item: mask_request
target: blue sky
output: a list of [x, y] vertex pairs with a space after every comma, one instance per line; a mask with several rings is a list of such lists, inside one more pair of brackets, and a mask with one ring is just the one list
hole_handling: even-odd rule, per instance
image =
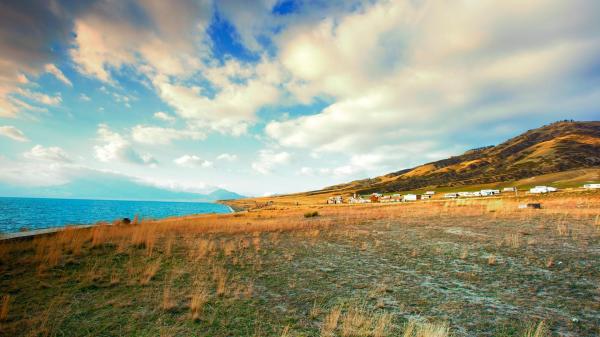
[[460, 153], [470, 148], [495, 144], [525, 131], [559, 119], [597, 120], [600, 115], [600, 24], [595, 16], [600, 10], [598, 2], [545, 0], [522, 1], [274, 1], [154, 1], [0, 1], [0, 185], [31, 190], [72, 184], [83, 177], [101, 180], [114, 175], [142, 184], [179, 192], [209, 192], [219, 187], [251, 196], [308, 190], [391, 172]]

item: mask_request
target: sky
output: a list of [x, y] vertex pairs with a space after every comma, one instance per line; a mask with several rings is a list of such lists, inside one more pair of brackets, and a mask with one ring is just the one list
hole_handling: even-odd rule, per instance
[[64, 186], [82, 179], [101, 181], [113, 177], [176, 192], [208, 193], [218, 187], [253, 196], [311, 190], [366, 177], [372, 177], [455, 155], [476, 147], [494, 145], [523, 132], [557, 120], [600, 120], [600, 2], [595, 0], [457, 1], [399, 0], [395, 1], [181, 0], [0, 0], [0, 185], [29, 190]]

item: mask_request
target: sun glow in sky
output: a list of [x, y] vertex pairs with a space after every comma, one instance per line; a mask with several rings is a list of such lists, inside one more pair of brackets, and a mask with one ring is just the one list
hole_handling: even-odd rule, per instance
[[265, 0], [177, 1], [147, 0], [20, 1], [0, 0], [0, 195], [23, 188], [39, 191], [85, 179], [107, 180], [111, 176], [174, 191], [206, 192], [218, 187], [249, 195], [302, 191], [387, 173], [460, 153], [470, 148], [497, 143], [525, 131], [559, 119], [598, 120], [600, 109], [600, 1], [585, 0], [479, 1], [287, 1]]

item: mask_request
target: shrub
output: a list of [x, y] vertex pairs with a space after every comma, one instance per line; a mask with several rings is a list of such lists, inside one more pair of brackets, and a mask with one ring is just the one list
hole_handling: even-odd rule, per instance
[[312, 212], [308, 212], [304, 214], [304, 217], [307, 218], [315, 217], [319, 216], [319, 215], [318, 211], [314, 211]]

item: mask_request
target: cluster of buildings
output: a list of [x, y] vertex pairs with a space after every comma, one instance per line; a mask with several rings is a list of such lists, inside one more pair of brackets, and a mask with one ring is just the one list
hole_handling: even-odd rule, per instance
[[[495, 189], [483, 189], [479, 191], [473, 192], [458, 192], [448, 193], [444, 194], [444, 198], [472, 197], [482, 197], [498, 195], [502, 193], [515, 192], [516, 194], [517, 190], [515, 187], [505, 187], [502, 191]], [[536, 186], [530, 189], [529, 189], [528, 193], [533, 194], [542, 194], [554, 192], [558, 191], [558, 189], [554, 187], [548, 186]]]
[[357, 196], [356, 194], [348, 199], [348, 203], [382, 203], [405, 202], [430, 199], [436, 193], [433, 191], [429, 191], [424, 194], [408, 194], [400, 195], [402, 194], [383, 195], [379, 193], [372, 193], [368, 198], [364, 198], [361, 196]]
[[327, 201], [327, 204], [341, 204], [345, 201], [344, 200], [342, 196], [331, 196], [333, 197], [329, 197]]
[[[385, 195], [378, 193], [373, 193], [369, 196], [365, 197], [355, 194], [347, 199], [347, 203], [357, 204], [368, 203], [383, 203], [406, 202], [422, 200], [426, 200], [431, 198], [437, 193], [434, 191], [428, 191], [423, 194], [399, 194]], [[443, 194], [443, 198], [449, 199], [471, 197], [483, 197], [499, 195], [502, 193], [517, 193], [517, 187], [506, 187], [501, 190], [497, 189], [483, 189], [479, 191], [471, 192], [452, 192]], [[536, 186], [528, 190], [528, 194], [544, 194], [558, 191], [557, 188], [550, 186]], [[344, 198], [341, 196], [333, 196], [328, 198], [327, 204], [340, 204], [344, 203]], [[600, 189], [600, 184], [596, 183], [582, 185], [584, 189]]]
[[[489, 196], [498, 195], [501, 193], [500, 190], [494, 189], [483, 189], [483, 190], [472, 192], [456, 192], [446, 193], [444, 194], [444, 198], [448, 198], [469, 197], [476, 197]], [[509, 191], [514, 191], [513, 187], [508, 189], [513, 189]]]

